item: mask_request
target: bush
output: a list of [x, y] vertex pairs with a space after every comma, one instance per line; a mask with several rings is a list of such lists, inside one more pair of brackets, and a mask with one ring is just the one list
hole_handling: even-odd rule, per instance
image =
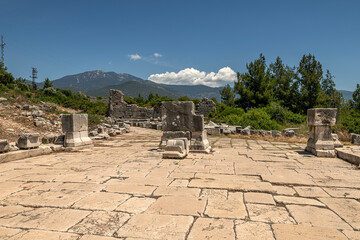
[[44, 88], [42, 94], [46, 96], [55, 96], [57, 94], [56, 90], [52, 87], [47, 87], [49, 88]]
[[240, 125], [245, 127], [249, 125], [253, 128], [255, 129], [270, 130], [280, 130], [281, 126], [274, 120], [272, 120], [269, 114], [263, 109], [253, 109], [248, 111], [248, 112], [241, 116], [239, 124]]
[[224, 122], [229, 125], [240, 125], [241, 120], [241, 116], [239, 115], [233, 114], [231, 114], [229, 115], [225, 117], [224, 116], [223, 122]]
[[336, 127], [334, 127], [338, 130], [346, 130], [350, 133], [353, 133], [360, 134], [360, 112], [358, 111], [352, 110], [349, 110], [345, 111], [341, 111], [339, 114], [338, 123]]
[[306, 122], [307, 116], [305, 115], [303, 115], [291, 112], [292, 111], [288, 111], [286, 115], [286, 119], [287, 121], [292, 123], [301, 124], [305, 122]]
[[270, 115], [271, 119], [272, 119], [280, 123], [281, 123], [285, 122], [287, 117], [288, 111], [285, 107], [281, 106], [279, 103], [275, 102], [271, 102], [265, 109], [266, 112]]

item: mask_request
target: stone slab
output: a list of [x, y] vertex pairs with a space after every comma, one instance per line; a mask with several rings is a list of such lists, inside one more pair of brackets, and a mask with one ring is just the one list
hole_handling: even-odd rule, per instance
[[323, 239], [330, 240], [345, 240], [347, 239], [339, 230], [323, 227], [315, 227], [304, 225], [299, 225], [279, 224], [274, 224], [273, 226], [275, 238], [278, 240], [325, 240]]
[[235, 239], [234, 225], [233, 221], [226, 219], [218, 219], [202, 218], [198, 218], [195, 222], [191, 230], [187, 239], [190, 240], [197, 240], [222, 239], [226, 240], [226, 239], [230, 240]]
[[134, 216], [123, 226], [117, 231], [117, 237], [126, 237], [127, 239], [131, 237], [136, 238], [142, 238], [158, 240], [162, 239], [183, 240], [190, 228], [190, 227], [194, 220], [192, 216], [174, 216], [168, 215], [146, 214], [139, 214]]

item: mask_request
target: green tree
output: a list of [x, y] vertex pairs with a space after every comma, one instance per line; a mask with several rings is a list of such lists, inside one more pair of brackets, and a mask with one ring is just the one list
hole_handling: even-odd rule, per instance
[[283, 64], [283, 63], [280, 57], [277, 57], [276, 61], [274, 63], [270, 64], [269, 68], [271, 73], [271, 77], [273, 81], [274, 87], [273, 86], [274, 95], [274, 99], [282, 105], [286, 107], [292, 108], [296, 103], [294, 103], [294, 101], [293, 97], [294, 93], [293, 91], [295, 90], [292, 86], [295, 79], [296, 78], [295, 69]]
[[7, 72], [7, 68], [5, 67], [3, 62], [0, 62], [0, 84], [2, 84], [6, 86], [14, 83], [14, 78], [11, 73], [9, 73]]
[[319, 102], [320, 106], [325, 107], [334, 107], [339, 108], [341, 104], [342, 104], [344, 100], [341, 93], [336, 90], [334, 80], [333, 82], [334, 77], [330, 72], [328, 69], [325, 76], [326, 77], [322, 79], [321, 84], [321, 93], [319, 97]]
[[267, 105], [272, 101], [273, 97], [273, 83], [270, 77], [270, 73], [268, 69], [266, 63], [265, 58], [261, 53], [259, 58], [249, 64], [246, 64], [247, 72], [242, 74], [238, 74], [237, 80], [234, 85], [234, 89], [236, 93], [240, 96], [236, 101], [237, 105], [242, 108], [246, 109], [250, 109], [259, 107], [263, 107]]
[[301, 108], [304, 113], [307, 109], [312, 108], [318, 104], [319, 96], [321, 92], [321, 82], [323, 75], [322, 65], [315, 58], [315, 56], [308, 54], [303, 56], [301, 60], [297, 71], [298, 75], [298, 80], [300, 84], [301, 102], [302, 108]]
[[191, 101], [191, 99], [189, 97], [185, 96], [180, 96], [178, 99], [178, 101]]
[[353, 98], [353, 105], [356, 110], [360, 111], [360, 84], [357, 84], [356, 86], [356, 90], [354, 91], [352, 96]]
[[49, 88], [54, 86], [53, 85], [49, 79], [50, 78], [46, 78], [44, 82], [44, 84], [43, 89]]
[[232, 88], [231, 88], [229, 84], [228, 84], [220, 90], [219, 91], [219, 92], [221, 96], [221, 101], [227, 105], [230, 106], [234, 106], [235, 102], [235, 93]]

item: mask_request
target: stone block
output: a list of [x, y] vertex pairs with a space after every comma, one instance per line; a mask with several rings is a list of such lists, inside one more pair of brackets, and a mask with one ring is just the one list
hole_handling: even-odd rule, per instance
[[87, 145], [92, 146], [92, 140], [89, 138], [88, 133], [88, 115], [86, 114], [63, 114], [61, 116], [62, 128], [65, 133], [64, 146], [70, 148], [83, 146]]
[[360, 135], [358, 134], [352, 133], [350, 134], [351, 142], [352, 144], [356, 145], [360, 145]]
[[336, 124], [337, 108], [317, 108], [315, 109], [308, 109], [307, 114], [308, 112], [309, 137], [307, 144], [306, 151], [310, 152], [319, 157], [336, 157], [334, 142], [332, 134], [331, 126]]
[[7, 152], [11, 149], [10, 148], [8, 140], [4, 139], [0, 139], [0, 153]]
[[178, 138], [174, 139], [171, 139], [167, 140], [164, 153], [163, 154], [163, 158], [175, 158], [175, 159], [179, 158], [181, 159], [186, 157], [189, 152], [189, 142], [187, 138]]
[[[163, 131], [192, 131], [194, 128], [193, 116], [195, 115], [194, 108], [194, 103], [189, 101], [178, 102], [162, 102], [162, 111]], [[198, 117], [196, 121], [200, 121]]]
[[191, 139], [191, 133], [188, 131], [164, 131], [162, 136], [161, 138], [160, 149], [164, 149], [166, 145], [167, 140], [172, 139], [181, 138], [185, 138], [189, 140]]
[[334, 142], [334, 147], [337, 148], [342, 148], [343, 146], [343, 145], [339, 140], [338, 135], [335, 133], [333, 133], [332, 136], [332, 138]]
[[207, 133], [204, 129], [204, 131], [196, 132], [192, 132], [191, 134], [190, 151], [193, 152], [206, 153], [210, 153], [211, 148], [208, 141], [207, 137]]
[[271, 133], [272, 137], [280, 137], [281, 136], [281, 132], [277, 130], [271, 130]]
[[86, 114], [62, 114], [61, 117], [62, 127], [62, 131], [65, 132], [87, 131], [88, 131], [88, 115]]
[[335, 108], [314, 108], [312, 109], [308, 109], [307, 112], [307, 117], [308, 125], [311, 126], [333, 126], [336, 124], [337, 114], [337, 109]]
[[27, 149], [36, 148], [40, 146], [39, 135], [39, 133], [27, 133], [25, 134], [20, 134], [16, 144], [20, 149]]
[[220, 135], [220, 128], [219, 127], [217, 128], [207, 128], [205, 129], [208, 135]]
[[57, 136], [52, 134], [49, 134], [45, 135], [42, 139], [42, 143], [45, 144], [54, 143], [56, 141], [57, 137]]

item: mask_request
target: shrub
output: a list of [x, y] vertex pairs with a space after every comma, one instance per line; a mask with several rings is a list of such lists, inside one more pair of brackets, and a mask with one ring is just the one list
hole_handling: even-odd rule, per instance
[[303, 115], [291, 112], [292, 111], [287, 111], [286, 118], [287, 121], [293, 123], [300, 124], [306, 122], [307, 116], [305, 115]]
[[223, 122], [227, 123], [225, 124], [234, 125], [240, 125], [241, 121], [241, 116], [239, 115], [233, 114], [231, 114], [229, 115], [225, 117], [224, 116]]
[[358, 111], [353, 110], [350, 110], [346, 111], [341, 111], [339, 114], [338, 123], [336, 127], [336, 129], [341, 130], [346, 130], [350, 133], [355, 133], [360, 134], [360, 112]]
[[47, 87], [49, 88], [44, 88], [42, 94], [46, 96], [55, 96], [57, 94], [56, 90], [52, 87]]
[[246, 126], [250, 125], [251, 127], [255, 129], [272, 130], [280, 130], [280, 126], [276, 121], [272, 120], [269, 114], [263, 109], [253, 109], [248, 111], [248, 112], [241, 116], [240, 122], [239, 122], [241, 126]]
[[271, 119], [272, 119], [278, 122], [282, 123], [286, 121], [286, 119], [288, 111], [285, 107], [281, 106], [279, 103], [275, 102], [271, 102], [265, 109], [266, 112], [270, 115]]

